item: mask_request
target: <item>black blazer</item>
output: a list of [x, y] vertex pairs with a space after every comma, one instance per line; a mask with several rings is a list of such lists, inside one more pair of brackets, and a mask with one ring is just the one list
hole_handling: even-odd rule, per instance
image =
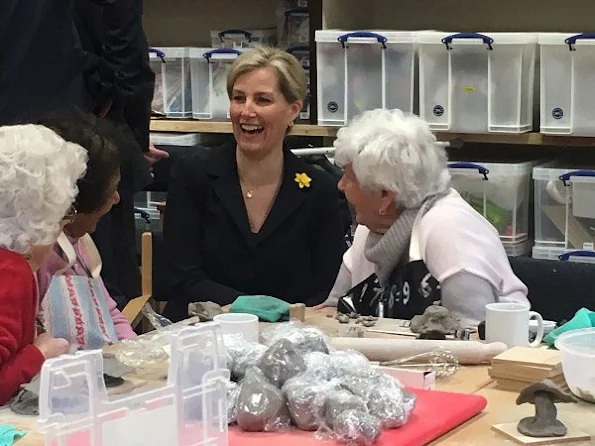
[[[188, 302], [213, 301], [221, 305], [231, 304], [239, 295], [270, 295], [292, 303], [303, 302], [310, 306], [323, 302], [333, 286], [346, 246], [340, 217], [336, 186], [330, 175], [313, 168], [285, 149], [284, 175], [279, 192], [266, 221], [257, 235], [251, 232], [238, 177], [234, 142], [208, 151], [200, 150], [179, 161], [174, 167], [168, 194], [164, 226], [164, 266], [161, 295], [169, 301], [163, 315], [175, 321], [187, 317]], [[295, 174], [304, 172], [312, 179], [310, 187], [301, 189], [295, 181]]]

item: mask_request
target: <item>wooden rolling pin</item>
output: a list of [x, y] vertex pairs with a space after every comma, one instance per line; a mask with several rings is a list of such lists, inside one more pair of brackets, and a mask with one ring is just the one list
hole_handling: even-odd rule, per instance
[[459, 364], [478, 364], [490, 362], [492, 358], [505, 351], [509, 348], [503, 343], [498, 342], [487, 344], [475, 341], [441, 340], [423, 340], [371, 338], [335, 337], [330, 339], [332, 346], [340, 351], [350, 349], [358, 351], [364, 355], [371, 361], [389, 361], [430, 351], [437, 348], [443, 348], [448, 351], [459, 360]]

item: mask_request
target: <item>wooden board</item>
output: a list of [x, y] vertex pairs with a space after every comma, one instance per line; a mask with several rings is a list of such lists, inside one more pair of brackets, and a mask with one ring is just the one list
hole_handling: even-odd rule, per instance
[[554, 367], [561, 363], [561, 356], [560, 351], [544, 348], [518, 347], [514, 347], [497, 356], [492, 359], [492, 368], [499, 364], [508, 366], [512, 363], [525, 366], [532, 366], [553, 368]]
[[561, 437], [536, 438], [525, 436], [517, 431], [517, 423], [507, 423], [503, 424], [492, 425], [492, 429], [506, 436], [519, 444], [536, 445], [547, 445], [567, 443], [582, 441], [587, 441], [591, 439], [590, 435], [577, 429], [575, 429], [568, 425], [568, 432], [566, 436]]

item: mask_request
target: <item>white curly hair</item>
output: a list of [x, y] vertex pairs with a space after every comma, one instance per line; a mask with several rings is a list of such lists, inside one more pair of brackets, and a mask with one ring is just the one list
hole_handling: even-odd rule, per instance
[[67, 142], [48, 128], [37, 125], [17, 125], [0, 127], [0, 247], [22, 254], [28, 254], [33, 247], [54, 244], [60, 229], [60, 223], [72, 204], [78, 192], [77, 181], [85, 173], [87, 162], [87, 151], [79, 145]]
[[396, 205], [407, 208], [416, 208], [429, 196], [445, 191], [450, 186], [450, 176], [447, 165], [447, 153], [437, 142], [427, 123], [416, 115], [404, 113], [400, 110], [377, 109], [364, 112], [356, 117], [345, 127], [339, 130], [334, 145], [336, 149], [334, 156], [335, 162], [340, 168], [350, 164], [362, 189], [373, 191], [383, 190], [395, 193]]

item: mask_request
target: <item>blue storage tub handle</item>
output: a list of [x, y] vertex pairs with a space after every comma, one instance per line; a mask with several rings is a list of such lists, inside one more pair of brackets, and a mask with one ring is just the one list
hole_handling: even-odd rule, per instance
[[162, 51], [156, 48], [149, 48], [149, 53], [153, 53], [162, 60], [163, 63], [165, 63], [165, 53]]
[[210, 62], [213, 55], [216, 54], [233, 54], [238, 55], [238, 56], [242, 54], [242, 52], [236, 49], [228, 48], [218, 48], [204, 53], [203, 57], [209, 62]]
[[477, 33], [468, 32], [466, 33], [460, 33], [451, 35], [446, 37], [441, 40], [445, 45], [448, 51], [452, 48], [451, 46], [453, 39], [481, 39], [487, 46], [489, 50], [493, 50], [492, 46], [494, 39], [489, 36]]
[[294, 14], [309, 14], [309, 8], [307, 7], [298, 7], [296, 8], [290, 9], [286, 11], [285, 11], [284, 15], [287, 17], [288, 17]]
[[448, 169], [477, 169], [479, 173], [483, 175], [484, 180], [488, 180], [488, 176], [489, 170], [485, 167], [475, 163], [463, 162], [452, 162], [448, 164]]
[[223, 42], [224, 37], [229, 34], [243, 34], [250, 43], [251, 41], [252, 33], [249, 32], [244, 30], [238, 29], [227, 29], [229, 30], [225, 30], [218, 33], [219, 39], [220, 37], [221, 42]]
[[571, 177], [595, 177], [595, 171], [591, 170], [576, 170], [578, 171], [574, 171], [568, 172], [562, 175], [561, 174], [559, 178], [564, 184], [564, 186], [568, 186], [568, 181], [569, 181]]
[[581, 250], [577, 250], [575, 251], [567, 252], [562, 254], [558, 256], [559, 260], [563, 261], [567, 261], [571, 257], [595, 258], [595, 251]]
[[595, 33], [582, 33], [570, 37], [565, 39], [565, 42], [569, 47], [570, 52], [575, 50], [574, 45], [575, 44], [577, 40], [591, 40], [595, 39]]
[[305, 52], [309, 53], [310, 49], [309, 46], [301, 45], [303, 46], [295, 46], [287, 49], [286, 52], [290, 54], [291, 54], [302, 52], [306, 53]]
[[380, 34], [374, 33], [372, 32], [358, 31], [349, 33], [339, 36], [337, 40], [342, 44], [344, 49], [349, 38], [372, 38], [376, 39], [381, 44], [384, 49], [386, 49], [386, 43], [388, 40], [388, 38]]

